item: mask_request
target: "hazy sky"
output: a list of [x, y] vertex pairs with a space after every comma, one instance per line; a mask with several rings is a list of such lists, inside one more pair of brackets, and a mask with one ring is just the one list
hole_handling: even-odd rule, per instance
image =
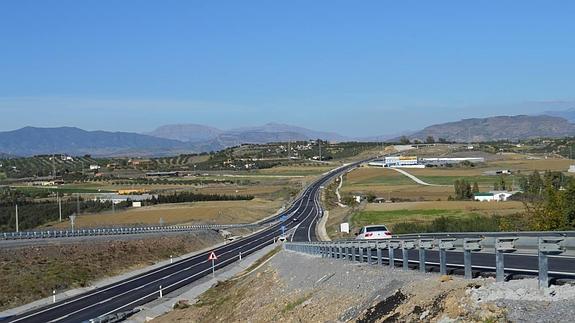
[[77, 126], [87, 129], [146, 131], [167, 123], [197, 123], [227, 128], [274, 122], [287, 123], [354, 136], [376, 135], [416, 129], [438, 122], [501, 114], [530, 114], [545, 110], [575, 107], [575, 1], [335, 1], [248, 1], [103, 1], [40, 1], [0, 1], [0, 130], [10, 130], [25, 126]]

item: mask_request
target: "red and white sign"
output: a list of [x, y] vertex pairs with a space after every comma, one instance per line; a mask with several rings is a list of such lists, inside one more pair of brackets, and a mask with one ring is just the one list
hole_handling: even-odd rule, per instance
[[210, 254], [208, 260], [217, 260], [217, 257], [215, 253], [214, 252], [210, 252], [212, 253]]

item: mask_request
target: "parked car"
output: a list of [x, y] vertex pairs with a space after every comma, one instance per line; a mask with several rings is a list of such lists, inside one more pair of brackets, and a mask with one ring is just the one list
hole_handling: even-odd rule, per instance
[[388, 239], [392, 238], [392, 234], [385, 225], [372, 225], [368, 226], [363, 226], [357, 235], [356, 239], [360, 240], [383, 239]]

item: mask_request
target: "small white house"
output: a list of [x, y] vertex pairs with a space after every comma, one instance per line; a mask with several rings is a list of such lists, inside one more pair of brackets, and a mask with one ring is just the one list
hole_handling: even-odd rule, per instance
[[493, 191], [489, 192], [492, 193], [495, 201], [507, 201], [508, 198], [512, 196], [515, 192], [503, 191]]
[[90, 165], [89, 168], [91, 170], [99, 170], [101, 167], [102, 166], [96, 165]]
[[570, 165], [569, 170], [568, 168], [568, 172], [573, 173], [575, 173], [575, 165]]

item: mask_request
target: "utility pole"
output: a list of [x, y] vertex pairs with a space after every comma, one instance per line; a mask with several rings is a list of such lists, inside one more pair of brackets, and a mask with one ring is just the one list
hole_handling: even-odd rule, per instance
[[318, 142], [319, 150], [319, 160], [321, 163], [322, 158], [321, 157], [321, 140], [320, 138]]
[[291, 148], [291, 140], [289, 140], [288, 143], [288, 152], [287, 150], [288, 157], [288, 161], [290, 160], [291, 154], [290, 156]]
[[19, 232], [19, 217], [18, 210], [18, 206], [16, 203], [15, 207], [15, 211], [16, 221], [15, 225], [16, 223], [16, 232]]
[[59, 196], [59, 194], [57, 191], [57, 197], [59, 212], [59, 222], [62, 222], [62, 209], [61, 200]]

